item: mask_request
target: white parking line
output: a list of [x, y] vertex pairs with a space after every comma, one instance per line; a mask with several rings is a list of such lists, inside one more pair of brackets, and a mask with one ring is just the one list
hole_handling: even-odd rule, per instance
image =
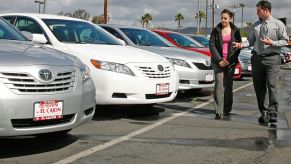
[[[122, 142], [126, 141], [136, 136], [144, 133], [155, 128], [168, 122], [174, 119], [187, 114], [195, 109], [200, 108], [201, 108], [208, 105], [214, 101], [215, 100], [211, 99], [210, 100], [206, 102], [194, 107], [189, 109], [189, 110], [179, 113], [178, 113], [167, 118], [165, 118], [151, 125], [147, 126], [143, 128], [128, 134], [124, 136], [119, 137], [119, 138], [103, 143], [105, 144], [98, 145], [86, 150], [68, 157], [57, 162], [54, 164], [65, 164], [73, 162], [79, 159], [83, 158], [99, 151], [115, 145]], [[232, 92], [236, 92], [248, 86], [252, 85], [252, 83], [249, 83], [236, 89]]]

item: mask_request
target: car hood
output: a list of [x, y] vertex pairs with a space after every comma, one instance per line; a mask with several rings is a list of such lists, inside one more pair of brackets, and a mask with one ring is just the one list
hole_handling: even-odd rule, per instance
[[83, 55], [84, 56], [97, 60], [119, 63], [123, 64], [130, 63], [135, 63], [156, 62], [169, 62], [167, 59], [157, 54], [147, 51], [132, 47], [128, 46], [115, 45], [85, 44], [66, 44], [67, 48], [69, 49], [70, 53], [74, 54], [79, 57], [84, 58]]
[[198, 62], [202, 62], [209, 61], [210, 63], [210, 57], [207, 56], [203, 54], [196, 52], [185, 50], [179, 48], [171, 47], [166, 47], [148, 46], [138, 46], [138, 48], [139, 48], [156, 53], [165, 57], [180, 59], [184, 60], [188, 60]]
[[10, 66], [13, 65], [17, 66], [32, 65], [49, 65], [58, 66], [71, 65], [80, 66], [80, 60], [79, 60], [72, 56], [58, 51], [53, 49], [34, 44], [30, 42], [22, 41], [11, 41], [1, 40], [0, 43], [0, 65]]

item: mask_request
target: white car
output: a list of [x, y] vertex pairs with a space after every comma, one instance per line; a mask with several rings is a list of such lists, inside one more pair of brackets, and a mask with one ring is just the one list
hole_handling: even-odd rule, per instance
[[89, 66], [96, 89], [96, 102], [101, 105], [118, 104], [151, 104], [170, 101], [174, 99], [177, 93], [178, 87], [178, 75], [173, 66], [166, 58], [153, 53], [128, 46], [124, 46], [113, 36], [101, 28], [87, 21], [63, 16], [39, 14], [31, 14], [16, 13], [12, 14], [2, 14], [0, 15], [21, 31], [27, 31], [33, 34], [33, 41], [45, 44], [45, 45], [76, 56]]
[[140, 28], [123, 26], [119, 25], [99, 25], [103, 28], [118, 38], [121, 39], [128, 45], [156, 53], [169, 59], [174, 66], [179, 75], [179, 90], [199, 89], [206, 88], [210, 88], [214, 86], [213, 69], [211, 65], [210, 57], [199, 53], [181, 49], [176, 47], [165, 39], [157, 34], [148, 30]]

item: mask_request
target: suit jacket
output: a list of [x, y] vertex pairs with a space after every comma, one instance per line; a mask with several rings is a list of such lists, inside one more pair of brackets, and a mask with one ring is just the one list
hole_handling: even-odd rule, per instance
[[[220, 22], [216, 27], [212, 30], [209, 42], [209, 46], [212, 56], [211, 60], [213, 65], [219, 65], [218, 63], [223, 60], [223, 51], [222, 32], [222, 26]], [[237, 49], [233, 48], [233, 46], [232, 42], [241, 42], [241, 37], [239, 29], [232, 23], [230, 23], [231, 29], [231, 38], [229, 46], [228, 51], [227, 59], [230, 64], [230, 67], [234, 67], [237, 65], [238, 61], [238, 56], [240, 52], [240, 49]]]

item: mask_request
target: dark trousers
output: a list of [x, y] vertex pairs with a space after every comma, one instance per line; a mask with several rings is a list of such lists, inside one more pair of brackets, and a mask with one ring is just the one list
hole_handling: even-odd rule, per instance
[[235, 69], [234, 67], [223, 69], [216, 65], [213, 65], [214, 69], [215, 78], [214, 95], [214, 107], [217, 114], [229, 113], [232, 109], [233, 99], [233, 77]]
[[[258, 107], [261, 113], [264, 111], [273, 112], [278, 112], [278, 104], [277, 85], [277, 81], [279, 76], [280, 68], [280, 62], [281, 62], [279, 54], [274, 55], [270, 56], [261, 56], [254, 54], [251, 59], [252, 66], [252, 70], [253, 82], [256, 95], [258, 104]], [[268, 91], [269, 98], [268, 96], [269, 102], [268, 108], [265, 107], [265, 101], [267, 93]]]

